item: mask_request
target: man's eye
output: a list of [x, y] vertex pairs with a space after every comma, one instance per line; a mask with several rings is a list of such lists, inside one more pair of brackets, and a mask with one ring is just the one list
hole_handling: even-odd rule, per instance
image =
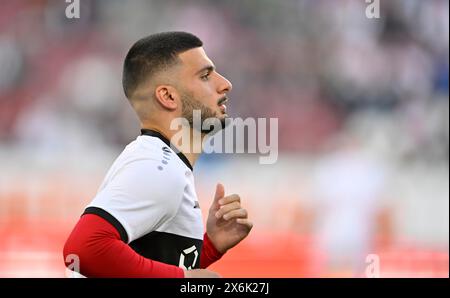
[[201, 79], [204, 80], [208, 80], [210, 75], [210, 73], [208, 73], [206, 74], [201, 76]]

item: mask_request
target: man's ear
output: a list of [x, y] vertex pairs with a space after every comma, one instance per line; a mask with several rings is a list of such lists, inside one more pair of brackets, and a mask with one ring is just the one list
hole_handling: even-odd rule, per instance
[[172, 111], [177, 109], [179, 100], [179, 95], [176, 89], [173, 87], [169, 85], [160, 85], [156, 87], [155, 92], [155, 96], [158, 103], [164, 108]]

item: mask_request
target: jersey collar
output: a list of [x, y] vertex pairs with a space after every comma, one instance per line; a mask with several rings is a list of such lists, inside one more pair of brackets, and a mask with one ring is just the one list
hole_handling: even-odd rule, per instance
[[185, 164], [192, 172], [193, 168], [186, 156], [181, 152], [178, 150], [176, 150], [176, 147], [172, 145], [168, 139], [160, 133], [157, 131], [149, 129], [141, 129], [141, 135], [145, 135], [159, 138], [162, 141], [173, 150], [175, 151], [177, 155]]

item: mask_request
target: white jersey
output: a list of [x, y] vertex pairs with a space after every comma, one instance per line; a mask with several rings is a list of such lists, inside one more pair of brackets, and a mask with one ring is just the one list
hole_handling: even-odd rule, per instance
[[87, 207], [84, 214], [95, 214], [105, 219], [117, 229], [123, 241], [127, 243], [142, 256], [158, 261], [179, 266], [186, 269], [199, 268], [199, 258], [202, 246], [204, 229], [202, 216], [195, 189], [192, 168], [187, 159], [182, 153], [175, 153], [167, 139], [156, 131], [142, 130], [142, 135], [128, 145], [115, 161], [106, 176], [94, 199]]

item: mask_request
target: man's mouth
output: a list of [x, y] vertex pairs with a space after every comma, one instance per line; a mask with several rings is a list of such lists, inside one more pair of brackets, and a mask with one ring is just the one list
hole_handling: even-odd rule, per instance
[[222, 98], [218, 101], [218, 105], [223, 113], [226, 113], [226, 108], [227, 108], [225, 104], [228, 102], [228, 96], [227, 98], [226, 96]]

